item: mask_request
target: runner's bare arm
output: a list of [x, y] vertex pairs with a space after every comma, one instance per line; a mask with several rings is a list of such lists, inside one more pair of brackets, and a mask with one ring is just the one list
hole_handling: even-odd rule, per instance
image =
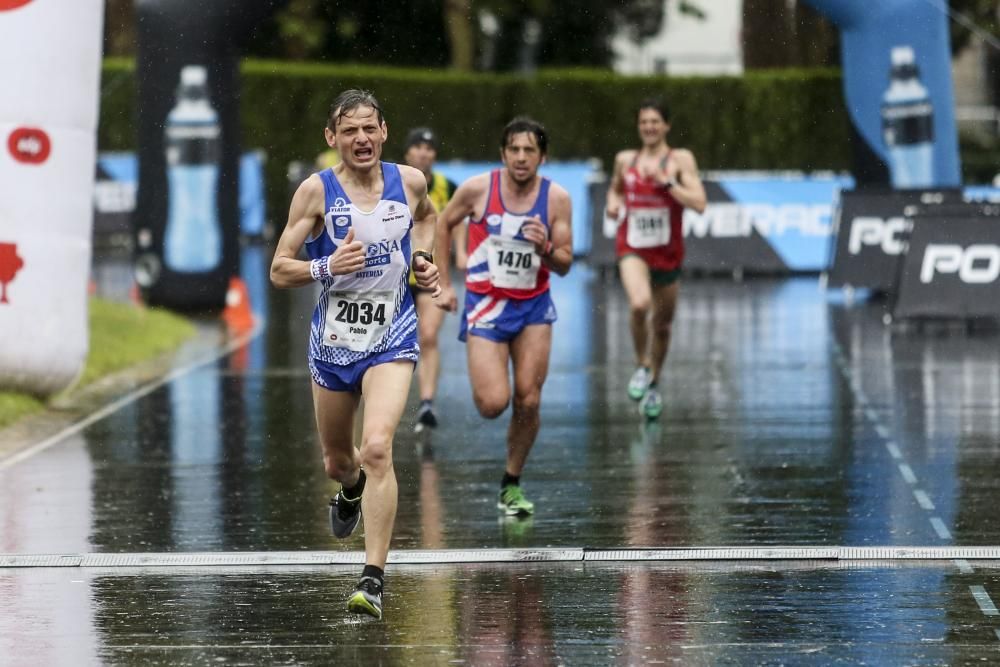
[[460, 270], [465, 270], [468, 262], [467, 247], [468, 219], [464, 219], [462, 223], [453, 229], [453, 250], [455, 254], [455, 266]]
[[423, 173], [411, 167], [400, 165], [400, 170], [406, 186], [408, 200], [417, 202], [413, 207], [413, 228], [411, 234], [413, 254], [411, 258], [411, 266], [417, 283], [421, 288], [435, 290], [434, 297], [439, 293], [437, 261], [428, 260], [427, 254], [433, 255], [437, 212], [427, 193], [427, 183]]
[[567, 274], [573, 261], [572, 234], [572, 205], [568, 192], [560, 186], [554, 184], [550, 187], [549, 198], [549, 240], [542, 252], [542, 260], [549, 269], [562, 276]]
[[615, 157], [611, 180], [607, 194], [606, 207], [606, 215], [613, 219], [618, 219], [623, 204], [624, 182], [624, 175], [625, 167], [632, 158], [634, 151], [630, 150], [625, 150], [618, 153]]
[[322, 219], [324, 200], [324, 189], [321, 179], [314, 174], [301, 184], [294, 193], [290, 207], [288, 221], [277, 243], [270, 270], [270, 278], [273, 285], [278, 288], [290, 288], [306, 285], [314, 281], [310, 271], [310, 261], [299, 259], [299, 254], [306, 240], [316, 229]]
[[420, 249], [433, 253], [435, 244], [434, 240], [436, 230], [437, 212], [427, 194], [427, 184], [425, 176], [419, 170], [403, 165], [399, 165], [400, 171], [406, 186], [408, 200], [413, 211], [413, 229], [411, 235], [413, 250]]
[[677, 149], [671, 154], [671, 161], [676, 164], [676, 169], [673, 173], [672, 180], [671, 193], [676, 200], [684, 206], [692, 209], [700, 213], [704, 211], [707, 204], [707, 197], [699, 173], [696, 161], [693, 155], [689, 150]]
[[[453, 229], [464, 221], [466, 217], [475, 216], [477, 205], [484, 200], [490, 181], [489, 173], [473, 177], [468, 180], [458, 187], [443, 211], [439, 213], [437, 219], [435, 253], [435, 258], [439, 266], [449, 266], [451, 252]], [[448, 271], [442, 271], [440, 281], [443, 288], [450, 288], [450, 276]]]

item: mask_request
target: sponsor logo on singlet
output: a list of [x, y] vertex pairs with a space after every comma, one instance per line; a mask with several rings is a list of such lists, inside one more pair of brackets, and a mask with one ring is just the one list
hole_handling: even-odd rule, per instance
[[368, 244], [366, 251], [365, 267], [384, 266], [388, 266], [391, 262], [392, 253], [400, 251], [400, 244], [399, 240], [393, 239], [384, 239], [377, 242]]

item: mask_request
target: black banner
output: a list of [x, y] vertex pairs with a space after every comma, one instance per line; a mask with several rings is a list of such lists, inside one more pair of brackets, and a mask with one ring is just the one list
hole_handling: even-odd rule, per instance
[[834, 238], [831, 244], [832, 255], [827, 275], [827, 284], [832, 287], [849, 287], [865, 288], [884, 293], [891, 293], [894, 289], [899, 271], [899, 260], [905, 251], [911, 223], [906, 214], [908, 208], [917, 205], [934, 205], [962, 201], [961, 191], [957, 189], [914, 190], [860, 189], [842, 191], [834, 219]]
[[238, 70], [239, 43], [278, 3], [273, 0], [136, 0], [139, 43], [137, 60], [139, 185], [133, 224], [136, 280], [147, 303], [185, 310], [221, 309], [224, 305], [230, 278], [239, 274], [239, 176], [240, 142]]
[[936, 213], [913, 216], [908, 250], [902, 262], [898, 289], [892, 311], [894, 318], [930, 317], [947, 318], [1000, 318], [1000, 208], [971, 204], [965, 212], [973, 215], [940, 215]]

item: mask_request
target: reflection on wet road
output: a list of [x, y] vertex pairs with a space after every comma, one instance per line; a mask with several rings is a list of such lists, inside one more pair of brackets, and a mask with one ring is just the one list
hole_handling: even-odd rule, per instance
[[[454, 316], [443, 327], [438, 430], [412, 433], [417, 394], [394, 446], [400, 498], [393, 549], [589, 547], [1000, 545], [1000, 519], [994, 510], [1000, 457], [1000, 332], [951, 326], [885, 328], [879, 302], [846, 304], [818, 289], [815, 277], [752, 281], [686, 280], [663, 384], [666, 409], [659, 423], [643, 422], [624, 391], [632, 362], [623, 294], [615, 281], [578, 264], [554, 290], [559, 316], [542, 408], [542, 430], [522, 481], [538, 512], [527, 521], [498, 519], [494, 501], [502, 471], [506, 418], [487, 423], [474, 413]], [[957, 663], [993, 657], [999, 647], [1000, 562], [943, 560], [840, 565], [759, 561], [732, 563], [564, 563], [397, 566], [388, 572], [385, 623], [368, 623], [345, 617], [341, 607], [357, 568], [304, 566], [257, 568], [0, 568], [0, 655], [16, 656], [15, 664], [87, 663], [144, 664], [384, 662], [493, 664], [804, 663]], [[250, 345], [181, 376], [34, 456], [0, 467], [0, 554], [361, 550], [360, 535], [339, 543], [327, 534], [326, 501], [333, 488], [322, 473], [305, 366], [306, 332], [313, 294], [269, 290], [262, 256], [250, 248], [243, 273], [268, 327]]]

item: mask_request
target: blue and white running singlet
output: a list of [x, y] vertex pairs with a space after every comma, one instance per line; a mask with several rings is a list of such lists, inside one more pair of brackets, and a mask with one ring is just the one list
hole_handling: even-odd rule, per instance
[[365, 244], [366, 259], [364, 268], [352, 274], [332, 276], [322, 282], [322, 293], [312, 316], [309, 358], [340, 366], [350, 365], [374, 355], [394, 350], [416, 350], [417, 320], [415, 308], [407, 283], [411, 253], [410, 232], [413, 223], [398, 165], [381, 162], [384, 185], [382, 198], [370, 212], [355, 207], [330, 168], [320, 172], [325, 191], [324, 231], [317, 237], [308, 239], [305, 246], [310, 259], [323, 258], [333, 253], [344, 241], [349, 229], [354, 228], [354, 240]]

